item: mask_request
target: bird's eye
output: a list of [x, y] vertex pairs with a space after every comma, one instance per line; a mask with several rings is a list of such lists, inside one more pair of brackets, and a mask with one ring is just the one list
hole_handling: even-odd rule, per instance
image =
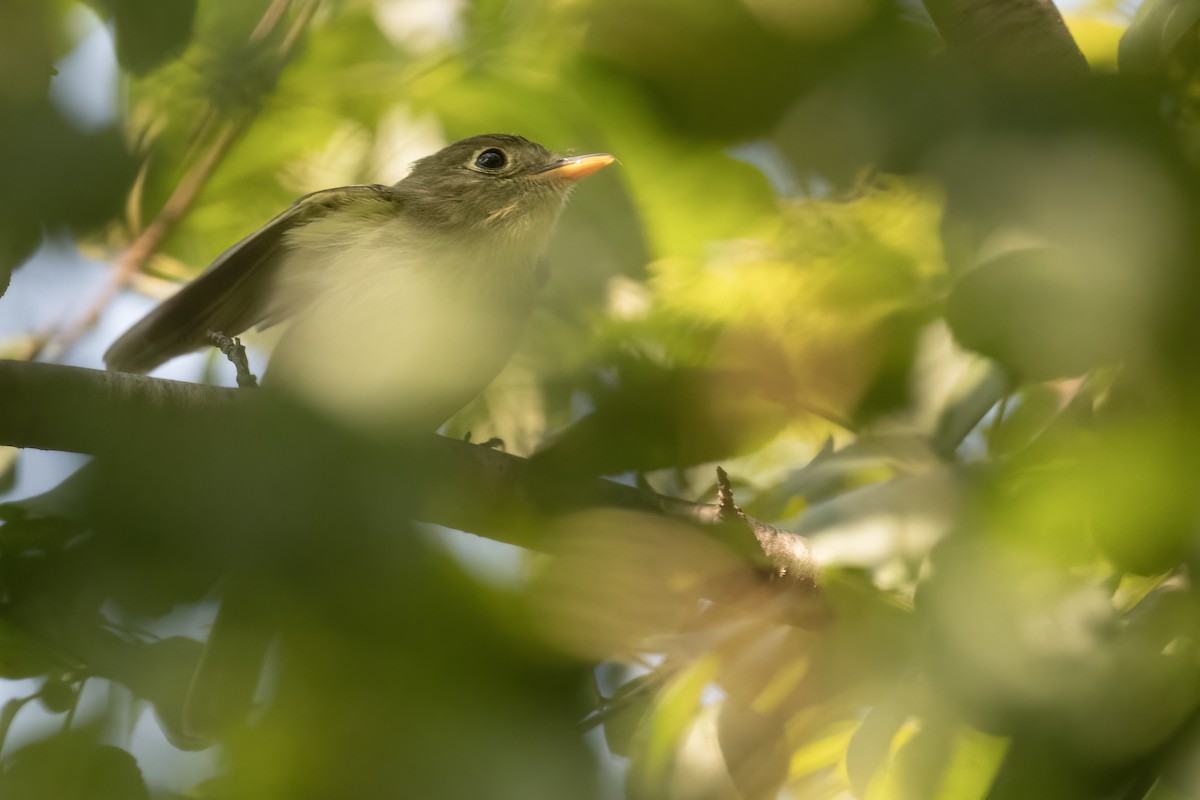
[[482, 151], [476, 158], [475, 165], [481, 169], [490, 170], [499, 170], [506, 166], [508, 162], [508, 158], [502, 150], [492, 148]]

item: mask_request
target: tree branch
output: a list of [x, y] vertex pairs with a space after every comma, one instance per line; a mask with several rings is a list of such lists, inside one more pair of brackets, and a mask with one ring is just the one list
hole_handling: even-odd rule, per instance
[[952, 55], [984, 74], [1002, 78], [1039, 81], [1078, 77], [1088, 74], [1089, 67], [1052, 0], [924, 0], [925, 6]]
[[118, 447], [120, 432], [136, 425], [139, 420], [185, 421], [187, 416], [217, 410], [234, 398], [235, 390], [50, 364], [0, 360], [0, 439], [19, 447], [93, 454]]
[[[747, 554], [763, 568], [763, 577], [807, 593], [815, 591], [819, 572], [804, 539], [731, 509], [732, 495], [726, 478], [723, 487], [723, 505], [697, 504], [602, 479], [590, 479], [577, 486], [543, 486], [527, 460], [497, 450], [431, 434], [416, 443], [422, 474], [437, 491], [424, 498], [421, 519], [503, 542], [536, 549], [542, 546], [536, 526], [524, 524], [530, 508], [544, 513], [562, 513], [594, 507], [613, 507], [665, 515], [697, 524], [739, 553]], [[185, 430], [199, 420], [233, 423], [239, 408], [271, 398], [268, 392], [249, 392], [76, 367], [0, 360], [0, 444], [89, 454], [122, 452], [128, 431], [159, 424], [169, 430]]]

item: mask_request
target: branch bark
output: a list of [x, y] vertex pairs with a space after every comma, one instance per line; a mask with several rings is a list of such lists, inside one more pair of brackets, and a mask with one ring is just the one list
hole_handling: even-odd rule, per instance
[[[430, 434], [417, 443], [422, 471], [438, 491], [422, 505], [423, 520], [524, 547], [539, 548], [536, 527], [520, 523], [523, 508], [559, 514], [599, 506], [661, 514], [698, 524], [739, 553], [750, 554], [764, 569], [764, 576], [807, 592], [816, 589], [818, 570], [804, 539], [723, 506], [697, 504], [606, 480], [592, 479], [563, 491], [542, 486], [527, 460], [489, 448]], [[235, 420], [239, 407], [271, 398], [265, 391], [249, 392], [76, 367], [0, 360], [0, 445], [95, 454], [121, 452], [127, 431], [155, 424], [181, 430], [207, 416], [212, 421]]]
[[118, 447], [120, 433], [142, 421], [177, 421], [183, 425], [190, 414], [217, 413], [236, 396], [235, 390], [50, 364], [0, 360], [0, 440], [19, 447], [93, 454]]
[[1001, 78], [1038, 81], [1080, 77], [1088, 75], [1089, 67], [1052, 0], [924, 0], [924, 5], [951, 53], [962, 62], [984, 74]]

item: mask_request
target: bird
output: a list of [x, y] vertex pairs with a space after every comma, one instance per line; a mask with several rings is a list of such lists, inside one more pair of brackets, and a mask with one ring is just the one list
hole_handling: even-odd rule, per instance
[[[122, 334], [103, 355], [108, 370], [143, 374], [178, 356], [209, 346], [212, 332], [232, 337], [251, 329], [282, 329], [263, 376], [263, 390], [282, 390], [344, 422], [373, 433], [409, 434], [434, 430], [485, 388], [510, 358], [546, 273], [543, 254], [575, 183], [615, 161], [607, 152], [562, 158], [523, 136], [487, 133], [456, 142], [414, 163], [410, 173], [394, 185], [351, 185], [310, 193], [218, 256], [207, 269]], [[249, 712], [263, 666], [271, 622], [261, 618], [260, 589], [240, 574], [227, 580], [213, 629], [193, 673], [181, 712], [178, 735], [187, 747], [203, 747]]]
[[206, 270], [122, 334], [103, 356], [111, 371], [146, 373], [174, 357], [209, 346], [211, 331], [231, 337], [251, 329], [281, 328], [263, 378], [264, 387], [280, 387], [321, 410], [360, 426], [404, 430], [436, 428], [485, 388], [512, 356], [545, 274], [544, 252], [574, 184], [615, 161], [607, 152], [563, 158], [517, 134], [486, 134], [464, 139], [416, 161], [407, 177], [392, 185], [351, 185], [311, 193], [218, 256]]

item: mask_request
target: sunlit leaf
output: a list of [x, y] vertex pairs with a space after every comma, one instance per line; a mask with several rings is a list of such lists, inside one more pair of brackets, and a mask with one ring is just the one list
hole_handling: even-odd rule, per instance
[[632, 789], [638, 793], [633, 796], [648, 797], [661, 796], [663, 792], [669, 791], [679, 749], [689, 727], [693, 725], [700, 710], [701, 693], [714, 676], [717, 664], [712, 660], [701, 660], [676, 676], [659, 695], [654, 710], [645, 718], [640, 736], [642, 744], [639, 757], [635, 759], [630, 777]]
[[1005, 740], [987, 735], [969, 728], [960, 728], [956, 733], [949, 762], [942, 774], [937, 800], [950, 800], [986, 797], [997, 769], [1004, 756], [1008, 744]]

